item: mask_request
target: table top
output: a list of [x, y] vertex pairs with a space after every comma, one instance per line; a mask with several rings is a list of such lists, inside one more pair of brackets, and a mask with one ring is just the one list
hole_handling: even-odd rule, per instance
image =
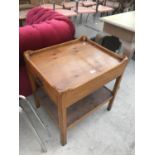
[[127, 12], [114, 15], [106, 17], [104, 17], [100, 18], [101, 21], [117, 26], [130, 31], [135, 32], [135, 11], [129, 11], [131, 12]]
[[34, 51], [29, 51], [25, 52], [25, 56], [28, 60], [29, 62], [46, 81], [55, 89], [59, 92], [64, 92], [68, 90], [74, 89], [103, 74], [115, 68], [115, 67], [120, 65], [123, 59], [123, 58], [112, 52], [98, 45], [84, 36], [79, 39], [78, 39], [61, 44], [42, 49]]

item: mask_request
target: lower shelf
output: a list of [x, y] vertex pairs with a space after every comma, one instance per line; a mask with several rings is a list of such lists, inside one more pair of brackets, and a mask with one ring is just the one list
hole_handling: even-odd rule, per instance
[[[89, 114], [108, 101], [112, 98], [112, 93], [108, 88], [104, 87], [102, 87], [102, 88], [98, 90], [90, 95], [84, 98], [76, 103], [72, 105], [68, 108], [67, 109], [67, 126], [68, 128], [73, 126], [73, 125], [79, 121], [83, 118], [84, 118]], [[42, 101], [48, 111], [50, 115], [54, 120], [57, 124], [58, 122], [58, 117], [57, 106], [52, 102], [51, 102], [49, 98], [47, 98]]]

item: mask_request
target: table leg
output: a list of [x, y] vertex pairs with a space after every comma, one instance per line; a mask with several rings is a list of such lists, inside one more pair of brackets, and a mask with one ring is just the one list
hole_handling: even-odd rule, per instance
[[40, 101], [36, 94], [37, 88], [35, 81], [32, 75], [28, 72], [29, 79], [31, 84], [32, 91], [34, 96], [35, 102], [36, 107], [39, 108], [40, 106]]
[[120, 77], [116, 78], [115, 84], [112, 92], [113, 93], [113, 97], [110, 101], [108, 105], [108, 106], [107, 110], [110, 111], [111, 109], [115, 98], [118, 90], [119, 88], [120, 83], [122, 78], [122, 76], [118, 76]]
[[128, 60], [130, 60], [133, 56], [135, 49], [135, 47], [134, 42], [130, 42], [124, 41], [121, 40], [122, 44], [121, 50], [123, 54], [124, 55], [128, 57]]
[[67, 142], [67, 120], [66, 107], [64, 107], [61, 101], [61, 99], [58, 106], [58, 110], [59, 124], [60, 131], [61, 145], [64, 146]]

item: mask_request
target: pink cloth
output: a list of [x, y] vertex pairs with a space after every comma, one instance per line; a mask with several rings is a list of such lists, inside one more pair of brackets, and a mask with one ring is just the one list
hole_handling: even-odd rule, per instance
[[75, 30], [74, 26], [70, 20], [66, 17], [50, 9], [40, 8], [42, 7], [36, 7], [28, 12], [26, 22], [26, 26], [22, 27], [19, 28], [19, 42], [20, 58], [22, 58], [23, 52], [27, 50], [34, 50], [38, 49], [57, 44], [62, 43], [66, 41], [72, 40], [74, 37]]
[[33, 9], [28, 12], [26, 22], [26, 26], [22, 27], [19, 28], [19, 36], [20, 44], [19, 42], [20, 49], [20, 53], [26, 51], [24, 50], [28, 50], [32, 49], [33, 50], [38, 49], [49, 46], [64, 42], [70, 40], [74, 38], [74, 35], [75, 31], [73, 23], [66, 17], [50, 9], [46, 9], [39, 7]]
[[22, 95], [29, 95], [33, 92], [29, 91], [31, 90], [29, 82], [26, 71], [23, 67], [25, 68], [23, 57], [23, 52], [27, 50], [35, 50], [53, 45], [61, 43], [74, 39], [75, 28], [71, 21], [66, 17], [56, 12], [51, 9], [47, 9], [39, 7], [36, 7], [29, 11], [27, 15], [26, 24], [25, 26], [19, 28], [19, 44], [20, 68], [20, 72], [19, 76], [20, 80], [19, 79], [20, 83], [19, 93]]
[[27, 25], [38, 24], [45, 21], [52, 20], [59, 20], [67, 22], [69, 25], [73, 26], [72, 22], [66, 17], [61, 14], [58, 13], [53, 10], [48, 8], [37, 7], [35, 8], [30, 10], [27, 15], [26, 22]]

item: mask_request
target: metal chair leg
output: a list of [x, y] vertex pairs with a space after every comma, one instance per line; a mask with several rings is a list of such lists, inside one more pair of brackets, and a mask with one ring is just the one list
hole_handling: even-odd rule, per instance
[[87, 23], [89, 15], [89, 13], [86, 18], [86, 23]]
[[80, 19], [79, 23], [82, 24], [82, 14], [80, 14]]
[[77, 21], [77, 16], [74, 16], [73, 18], [73, 22], [76, 23]]
[[39, 135], [35, 129], [33, 124], [31, 120], [29, 118], [25, 111], [23, 110], [24, 115], [25, 113], [25, 117], [24, 117], [27, 122], [34, 133], [37, 138], [39, 142], [43, 152], [47, 152], [47, 150], [44, 144]]
[[[21, 95], [19, 95], [19, 98], [25, 101], [33, 112], [40, 123], [45, 130], [46, 128], [42, 121], [34, 109], [31, 104], [27, 99], [25, 96]], [[22, 108], [23, 108], [23, 107], [22, 106]]]
[[95, 24], [97, 14], [96, 12], [93, 16], [93, 21]]

